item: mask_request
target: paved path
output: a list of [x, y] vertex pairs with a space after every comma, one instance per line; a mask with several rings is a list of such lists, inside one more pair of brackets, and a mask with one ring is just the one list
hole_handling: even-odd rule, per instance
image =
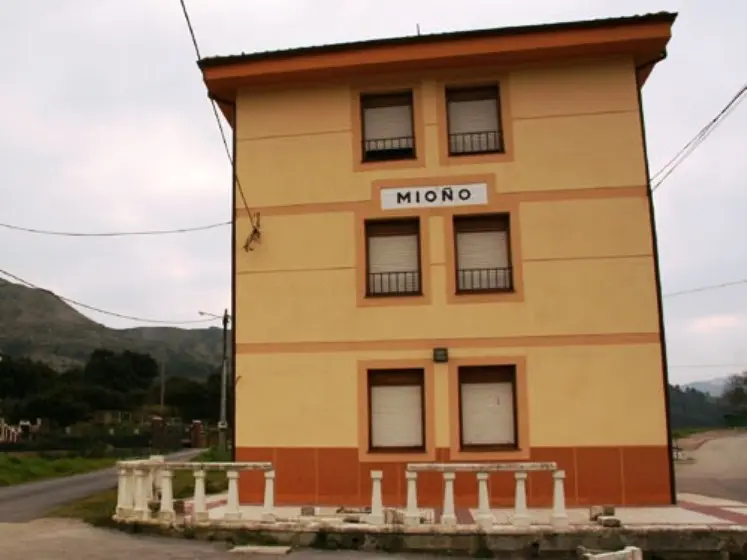
[[691, 463], [679, 463], [676, 467], [677, 491], [739, 501], [747, 503], [747, 434], [740, 432], [733, 435], [727, 435], [706, 441], [697, 449], [688, 453], [696, 460]]
[[[95, 493], [115, 487], [117, 482], [117, 475], [116, 468], [111, 468], [80, 475], [0, 488], [0, 523], [30, 521], [44, 515], [51, 510], [60, 505], [83, 498]], [[195, 456], [200, 451], [190, 449], [168, 456], [172, 460], [187, 460]]]

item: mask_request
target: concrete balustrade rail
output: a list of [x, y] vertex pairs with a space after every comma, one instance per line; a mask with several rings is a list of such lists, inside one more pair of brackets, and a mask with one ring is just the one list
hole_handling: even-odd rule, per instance
[[213, 462], [209, 463], [191, 462], [166, 462], [162, 456], [154, 456], [147, 460], [125, 461], [117, 463], [119, 473], [117, 503], [114, 519], [126, 521], [150, 521], [155, 517], [150, 507], [154, 500], [158, 500], [158, 510], [157, 519], [163, 522], [170, 523], [176, 521], [176, 511], [174, 507], [173, 478], [175, 471], [190, 471], [194, 477], [194, 490], [192, 510], [192, 518], [196, 523], [208, 522], [205, 480], [207, 471], [216, 471], [225, 472], [228, 484], [227, 501], [223, 517], [224, 521], [234, 522], [243, 519], [239, 502], [238, 485], [239, 473], [243, 471], [264, 471], [264, 501], [261, 521], [271, 522], [275, 520], [274, 511], [274, 486], [275, 472], [271, 462]]
[[[496, 521], [489, 503], [488, 481], [490, 473], [499, 472], [513, 472], [515, 479], [515, 494], [512, 524], [517, 527], [526, 527], [531, 525], [531, 517], [527, 507], [526, 480], [530, 472], [552, 472], [553, 480], [553, 506], [551, 520], [553, 527], [564, 528], [569, 526], [569, 519], [565, 505], [564, 470], [558, 470], [556, 462], [536, 462], [508, 463], [499, 462], [495, 463], [422, 463], [408, 464], [406, 469], [407, 501], [404, 518], [405, 525], [415, 526], [420, 524], [421, 516], [417, 498], [417, 477], [419, 472], [439, 472], [443, 474], [444, 499], [440, 525], [455, 526], [457, 521], [454, 503], [454, 480], [458, 472], [475, 473], [478, 484], [478, 498], [476, 522], [482, 529], [491, 529]], [[382, 500], [383, 471], [371, 471], [372, 487], [371, 513], [367, 519], [370, 524], [379, 525], [384, 523], [384, 510]]]

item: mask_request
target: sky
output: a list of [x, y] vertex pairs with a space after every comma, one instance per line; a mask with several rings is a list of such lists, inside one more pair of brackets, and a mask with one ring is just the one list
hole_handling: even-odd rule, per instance
[[[40, 229], [87, 232], [181, 228], [230, 221], [230, 166], [209, 105], [178, 0], [6, 0], [0, 20], [0, 223]], [[655, 69], [643, 92], [651, 170], [656, 172], [713, 118], [747, 80], [745, 64], [747, 3], [736, 0], [524, 0], [459, 0], [415, 0], [186, 0], [203, 56], [254, 51], [415, 34], [417, 23], [427, 33], [631, 15], [660, 11], [679, 11], [667, 60]], [[747, 253], [740, 245], [747, 236], [747, 140], [747, 103], [740, 107], [656, 190], [655, 199], [671, 381], [681, 383], [747, 370], [747, 284], [675, 296], [665, 294], [747, 278]], [[0, 268], [63, 296], [121, 314], [170, 321], [199, 321], [198, 310], [219, 314], [230, 304], [230, 228], [226, 226], [192, 234], [113, 238], [68, 238], [26, 233], [0, 228]], [[143, 324], [84, 310], [93, 320], [118, 328]]]

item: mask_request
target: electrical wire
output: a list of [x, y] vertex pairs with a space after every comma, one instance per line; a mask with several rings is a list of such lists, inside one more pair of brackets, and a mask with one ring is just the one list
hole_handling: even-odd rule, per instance
[[30, 288], [48, 292], [67, 304], [82, 308], [109, 316], [145, 323], [168, 325], [180, 325], [206, 323], [216, 321], [214, 317], [191, 320], [162, 320], [133, 316], [109, 311], [62, 296], [51, 291], [40, 287], [24, 279], [5, 270], [0, 269], [0, 274], [12, 279]]
[[669, 368], [743, 368], [747, 369], [747, 365], [743, 364], [686, 364], [684, 365], [668, 365]]
[[696, 136], [692, 139], [671, 159], [656, 173], [650, 179], [652, 192], [658, 189], [662, 184], [692, 153], [738, 106], [745, 99], [747, 92], [747, 84], [744, 84], [727, 104], [723, 107], [719, 113], [700, 130]]
[[707, 291], [729, 287], [743, 284], [747, 284], [747, 279], [740, 279], [742, 280], [733, 281], [720, 284], [704, 286], [680, 291], [664, 294], [663, 297], [672, 297], [700, 292]]
[[36, 234], [57, 236], [76, 237], [113, 237], [136, 236], [179, 234], [210, 230], [232, 224], [229, 221], [207, 225], [167, 230], [117, 231], [119, 232], [77, 232], [49, 230], [26, 227], [3, 223], [0, 223], [0, 228]]
[[[246, 242], [244, 246], [245, 250], [250, 250], [250, 245], [253, 240], [259, 237], [259, 220], [255, 221], [255, 217], [248, 205], [238, 174], [234, 172], [233, 177], [244, 207], [247, 212], [253, 230]], [[222, 122], [220, 118], [218, 106], [214, 99], [210, 99], [212, 110], [219, 129], [225, 151], [233, 170], [235, 169], [234, 162], [234, 156], [231, 152]], [[188, 29], [193, 47], [198, 61], [202, 59], [201, 54], [192, 22], [186, 5], [185, 0], [180, 0], [181, 9]]]

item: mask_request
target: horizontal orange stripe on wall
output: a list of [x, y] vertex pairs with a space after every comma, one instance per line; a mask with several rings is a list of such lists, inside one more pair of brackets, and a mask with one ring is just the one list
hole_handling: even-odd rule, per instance
[[[271, 461], [276, 469], [276, 504], [281, 505], [298, 505], [361, 506], [370, 505], [371, 495], [370, 470], [383, 470], [383, 496], [385, 505], [404, 505], [406, 497], [405, 463], [359, 463], [357, 448], [270, 448], [238, 447], [236, 461]], [[566, 498], [568, 506], [584, 506], [604, 504], [636, 506], [669, 505], [671, 501], [670, 457], [666, 446], [625, 446], [621, 447], [538, 447], [531, 450], [531, 461], [555, 461], [566, 473]], [[443, 501], [442, 478], [439, 473], [420, 473], [418, 477], [418, 503], [425, 507], [439, 507]], [[552, 479], [550, 473], [530, 473], [528, 480], [528, 499], [530, 507], [546, 507], [552, 504]], [[514, 498], [514, 481], [511, 473], [495, 473], [490, 477], [490, 500], [493, 507], [510, 506]], [[455, 501], [459, 507], [477, 507], [477, 482], [474, 474], [458, 473], [455, 484]], [[250, 472], [240, 475], [240, 499], [242, 503], [260, 503], [263, 498], [263, 473]], [[437, 449], [437, 461], [449, 461], [449, 449]]]

